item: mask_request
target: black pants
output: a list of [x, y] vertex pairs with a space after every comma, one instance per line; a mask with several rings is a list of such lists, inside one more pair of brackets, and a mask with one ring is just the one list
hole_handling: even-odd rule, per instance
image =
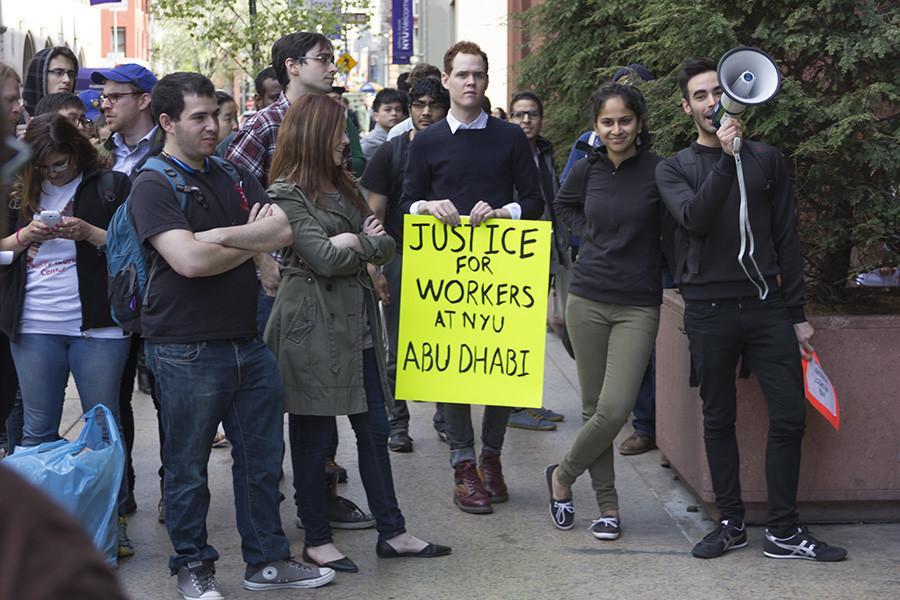
[[735, 371], [741, 355], [757, 378], [767, 402], [769, 421], [765, 468], [768, 492], [768, 526], [776, 532], [788, 532], [797, 522], [796, 499], [801, 457], [801, 443], [805, 425], [805, 402], [799, 347], [787, 309], [777, 293], [765, 301], [749, 298], [702, 302], [687, 301], [685, 311], [685, 329], [689, 337], [690, 352], [700, 383], [700, 393], [703, 403], [705, 445], [717, 506], [722, 519], [743, 520], [744, 514], [739, 477], [740, 461], [735, 433], [736, 401]]
[[[5, 437], [5, 425], [7, 418], [12, 411], [15, 403], [18, 384], [18, 380], [9, 345], [9, 338], [4, 334], [0, 333], [0, 429], [4, 432], [2, 437]], [[11, 450], [16, 440], [9, 441]]]
[[[135, 435], [134, 415], [132, 401], [139, 358], [142, 351], [142, 343], [139, 335], [132, 335], [129, 353], [123, 372], [119, 395], [119, 416], [123, 434], [126, 458], [125, 465], [129, 494], [133, 494], [135, 481], [132, 457]], [[150, 374], [151, 396], [156, 411], [160, 444], [160, 465], [162, 464], [162, 446], [165, 438], [159, 414], [159, 406], [152, 374]], [[160, 466], [159, 473], [161, 482], [164, 474], [164, 469]]]

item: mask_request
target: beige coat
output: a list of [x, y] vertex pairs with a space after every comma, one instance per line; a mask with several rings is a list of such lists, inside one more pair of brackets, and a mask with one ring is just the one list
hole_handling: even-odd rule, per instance
[[[363, 345], [369, 330], [379, 361], [381, 377], [386, 399], [393, 398], [386, 386], [384, 362], [385, 355], [380, 316], [365, 263], [385, 264], [393, 258], [395, 241], [388, 235], [374, 237], [359, 234], [364, 217], [348, 199], [339, 203], [335, 196], [322, 195], [319, 205], [312, 204], [295, 184], [280, 180], [268, 187], [268, 195], [287, 214], [294, 236], [293, 244], [284, 257], [282, 268], [282, 279], [264, 337], [277, 360], [283, 380], [285, 411], [294, 414], [326, 416], [363, 413], [367, 410], [363, 373]], [[335, 247], [328, 238], [344, 232], [357, 233], [365, 251], [362, 255], [353, 250]]]

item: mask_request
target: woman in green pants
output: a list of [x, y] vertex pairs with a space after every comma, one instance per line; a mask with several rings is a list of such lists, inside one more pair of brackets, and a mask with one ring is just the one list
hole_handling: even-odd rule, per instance
[[559, 464], [547, 466], [545, 473], [550, 495], [549, 512], [556, 528], [571, 529], [574, 524], [573, 483], [586, 469], [590, 474], [601, 516], [591, 522], [590, 530], [596, 539], [617, 539], [620, 534], [619, 504], [615, 485], [613, 441], [633, 408], [657, 333], [661, 295], [660, 215], [663, 210], [653, 176], [660, 158], [649, 150], [650, 138], [645, 121], [645, 102], [640, 92], [632, 86], [611, 83], [602, 86], [590, 97], [594, 124], [603, 145], [587, 158], [577, 163], [553, 202], [558, 219], [570, 226], [582, 241], [574, 268], [566, 309], [566, 323], [574, 351], [581, 390], [583, 424], [571, 448]]

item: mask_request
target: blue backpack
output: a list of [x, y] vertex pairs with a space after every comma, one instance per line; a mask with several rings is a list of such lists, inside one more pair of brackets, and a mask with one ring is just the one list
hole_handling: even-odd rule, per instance
[[[158, 267], [159, 254], [143, 246], [134, 224], [129, 205], [129, 198], [116, 209], [107, 229], [106, 256], [108, 276], [108, 293], [112, 319], [126, 332], [141, 333], [140, 320], [141, 307], [146, 303], [150, 283]], [[137, 172], [154, 171], [163, 174], [171, 185], [182, 210], [186, 211], [190, 195], [200, 190], [186, 184], [181, 172], [159, 157], [154, 156], [147, 159]], [[238, 187], [242, 182], [236, 168], [226, 160], [210, 155], [209, 160], [229, 175]]]

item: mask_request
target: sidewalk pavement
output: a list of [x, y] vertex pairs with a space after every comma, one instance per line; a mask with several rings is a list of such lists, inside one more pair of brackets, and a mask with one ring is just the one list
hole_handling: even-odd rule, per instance
[[[220, 552], [216, 578], [226, 599], [280, 600], [289, 598], [334, 599], [521, 599], [525, 598], [740, 599], [798, 598], [887, 600], [900, 597], [900, 524], [850, 524], [813, 527], [813, 532], [828, 542], [849, 548], [849, 560], [839, 564], [822, 564], [799, 560], [772, 560], [761, 555], [763, 528], [750, 528], [750, 546], [713, 560], [695, 559], [690, 554], [691, 545], [714, 526], [704, 511], [690, 512], [697, 503], [669, 469], [660, 468], [660, 451], [629, 457], [615, 455], [623, 532], [619, 541], [596, 541], [586, 529], [598, 513], [587, 474], [574, 485], [576, 524], [572, 531], [558, 531], [550, 523], [544, 467], [563, 458], [581, 424], [576, 368], [555, 336], [548, 335], [543, 404], [567, 416], [556, 432], [508, 430], [502, 459], [511, 499], [496, 506], [493, 515], [463, 515], [451, 502], [452, 478], [447, 447], [435, 435], [431, 423], [433, 404], [413, 403], [411, 407], [415, 453], [391, 455], [397, 493], [410, 532], [425, 539], [452, 546], [453, 554], [447, 558], [384, 560], [375, 556], [376, 531], [335, 531], [335, 544], [361, 567], [358, 574], [339, 573], [334, 582], [317, 590], [248, 592], [241, 585], [244, 570], [234, 518], [229, 449], [213, 449], [208, 469], [212, 499], [207, 521], [210, 542]], [[175, 579], [168, 575], [167, 560], [172, 548], [164, 526], [156, 521], [159, 496], [157, 424], [151, 398], [136, 391], [134, 400], [136, 435], [134, 454], [138, 511], [128, 519], [128, 531], [138, 554], [120, 562], [119, 576], [132, 599], [176, 599]], [[349, 468], [349, 482], [340, 486], [341, 494], [367, 506], [356, 466], [354, 435], [346, 418], [339, 418], [339, 463]], [[281, 516], [294, 556], [301, 556], [304, 531], [295, 528], [291, 465], [286, 457]], [[76, 398], [67, 401], [64, 423], [74, 424], [80, 412]], [[632, 432], [627, 425], [619, 442]]]

